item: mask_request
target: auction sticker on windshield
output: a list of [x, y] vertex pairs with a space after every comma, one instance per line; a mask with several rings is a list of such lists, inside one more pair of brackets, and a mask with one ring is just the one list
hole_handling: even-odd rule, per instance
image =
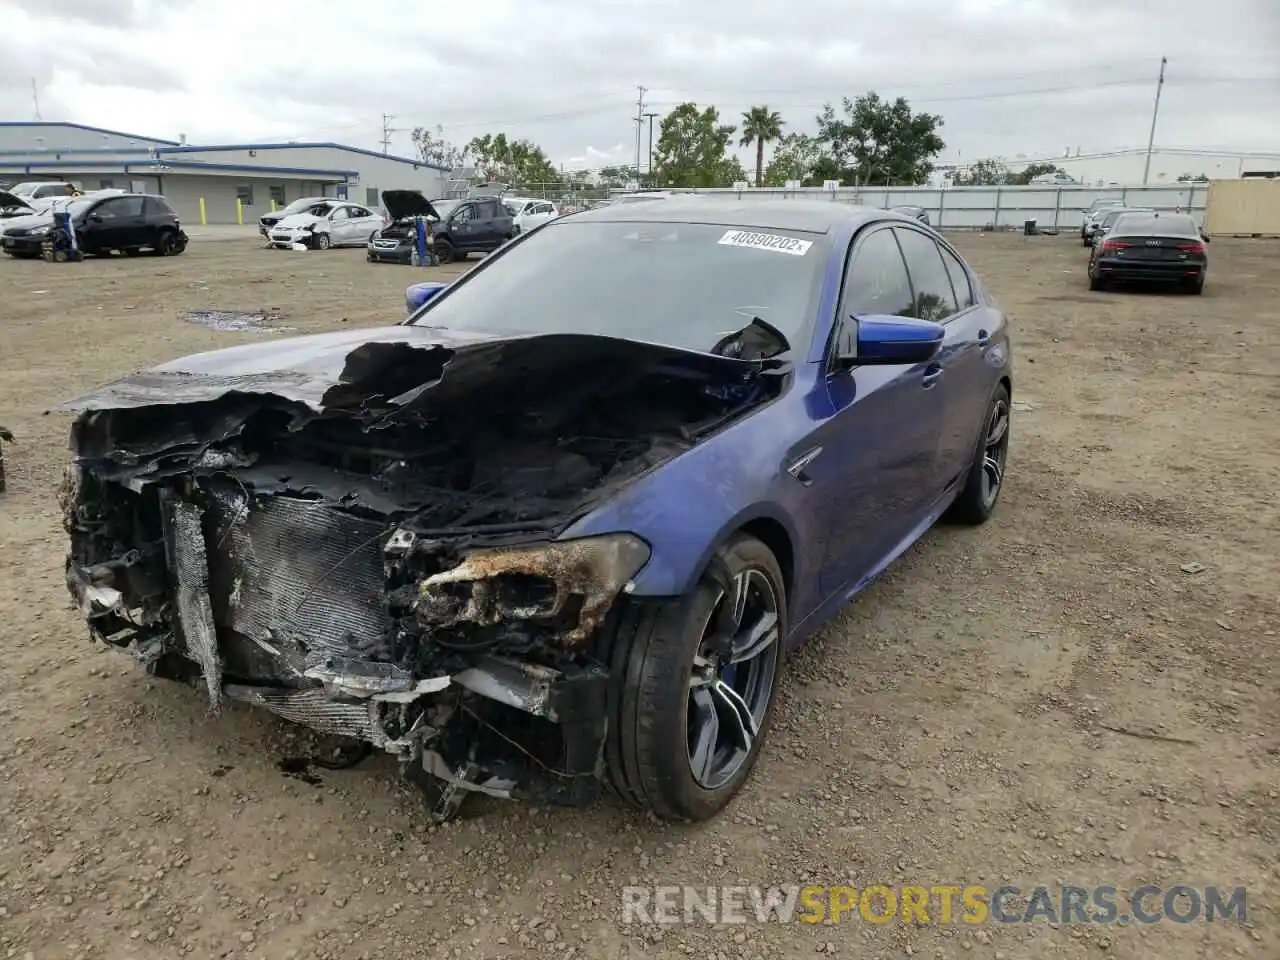
[[729, 230], [719, 239], [718, 244], [773, 251], [802, 257], [812, 246], [812, 242], [779, 235], [739, 230]]

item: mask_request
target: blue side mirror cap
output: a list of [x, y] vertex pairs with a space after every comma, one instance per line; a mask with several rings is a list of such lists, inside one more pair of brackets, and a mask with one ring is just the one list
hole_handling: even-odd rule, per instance
[[445, 288], [448, 284], [441, 282], [422, 282], [408, 286], [405, 291], [405, 302], [407, 311], [411, 313], [418, 309]]

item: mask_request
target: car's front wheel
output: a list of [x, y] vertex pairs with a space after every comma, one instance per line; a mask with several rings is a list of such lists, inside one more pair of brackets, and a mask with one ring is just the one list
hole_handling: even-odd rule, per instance
[[634, 603], [624, 614], [612, 641], [612, 683], [606, 761], [612, 786], [624, 798], [666, 820], [703, 821], [720, 812], [740, 790], [754, 766], [769, 725], [782, 670], [787, 623], [785, 583], [775, 556], [761, 541], [740, 534], [721, 547], [690, 597], [657, 604]]
[[330, 248], [332, 242], [329, 234], [322, 232], [313, 233], [312, 244], [313, 248], [317, 250], [326, 250]]
[[451, 243], [444, 239], [438, 238], [434, 240], [433, 249], [434, 255], [438, 263], [442, 265], [452, 263], [455, 258], [455, 250]]

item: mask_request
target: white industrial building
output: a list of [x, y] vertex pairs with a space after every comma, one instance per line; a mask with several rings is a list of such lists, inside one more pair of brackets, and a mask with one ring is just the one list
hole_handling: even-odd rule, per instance
[[250, 223], [262, 215], [303, 196], [330, 196], [349, 199], [377, 209], [383, 189], [418, 189], [429, 197], [445, 196], [448, 169], [424, 162], [329, 142], [254, 143], [195, 145], [65, 122], [0, 122], [0, 182], [65, 179], [85, 189], [113, 188], [163, 194], [185, 222], [219, 224]]
[[[1221, 152], [1166, 147], [1153, 149], [1147, 183], [1151, 185], [1174, 184], [1182, 176], [1197, 177], [1203, 175], [1212, 180], [1280, 176], [1280, 153], [1246, 152]], [[1147, 155], [1145, 147], [1092, 153], [1077, 153], [1067, 156], [1026, 158], [1020, 157], [1006, 163], [1014, 173], [1033, 163], [1053, 163], [1079, 183], [1092, 186], [1129, 186], [1142, 184]]]

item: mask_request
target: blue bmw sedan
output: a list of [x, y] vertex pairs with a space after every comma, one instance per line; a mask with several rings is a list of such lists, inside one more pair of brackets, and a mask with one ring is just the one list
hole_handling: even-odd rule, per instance
[[397, 325], [244, 345], [184, 358], [112, 383], [66, 405], [77, 412], [62, 499], [70, 541], [67, 582], [96, 639], [134, 657], [152, 674], [193, 684], [217, 710], [226, 699], [244, 701], [353, 743], [353, 759], [375, 748], [394, 753], [440, 819], [480, 794], [557, 805], [590, 804], [602, 786], [667, 820], [707, 820], [741, 789], [761, 751], [789, 650], [823, 624], [942, 517], [974, 526], [990, 518], [1002, 490], [1009, 436], [1012, 361], [1006, 320], [974, 273], [941, 235], [907, 215], [828, 202], [672, 200], [616, 206], [564, 217], [515, 241], [455, 282], [410, 290], [411, 315]]

